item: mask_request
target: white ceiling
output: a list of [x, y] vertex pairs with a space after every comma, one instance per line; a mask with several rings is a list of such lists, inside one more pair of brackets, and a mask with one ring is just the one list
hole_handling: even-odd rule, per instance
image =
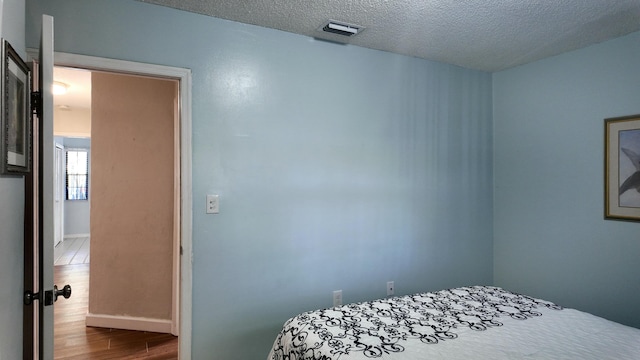
[[[349, 43], [354, 45], [433, 60], [485, 71], [498, 71], [590, 45], [640, 30], [640, 0], [350, 0], [137, 0], [220, 18], [282, 30], [312, 37]], [[366, 30], [351, 38], [325, 33], [318, 30], [330, 19], [363, 26]]]
[[65, 110], [84, 109], [90, 109], [91, 105], [91, 71], [61, 67], [54, 67], [54, 81], [64, 83], [67, 87], [67, 92], [62, 95], [54, 95], [54, 107], [66, 107]]

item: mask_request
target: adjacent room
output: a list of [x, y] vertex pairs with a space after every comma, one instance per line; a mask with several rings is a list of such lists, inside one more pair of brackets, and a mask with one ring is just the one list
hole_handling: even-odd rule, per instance
[[[266, 359], [286, 321], [299, 314], [342, 304], [372, 301], [397, 296], [474, 286], [500, 287], [613, 321], [627, 328], [640, 329], [640, 222], [605, 218], [605, 119], [640, 115], [640, 4], [635, 0], [608, 2], [593, 0], [560, 2], [540, 1], [486, 2], [421, 1], [414, 9], [406, 2], [323, 2], [312, 5], [279, 1], [243, 2], [98, 0], [25, 0], [24, 49], [38, 48], [42, 14], [55, 18], [55, 52], [189, 69], [192, 78], [188, 151], [180, 154], [190, 162], [190, 190], [180, 195], [190, 203], [190, 246], [180, 259], [192, 269], [192, 290], [189, 297], [190, 327], [179, 352], [187, 359]], [[0, 202], [20, 205], [21, 197], [8, 195], [21, 186], [11, 179], [0, 178]], [[1, 227], [16, 221], [10, 210], [0, 209]], [[4, 248], [0, 245], [0, 257], [22, 255], [21, 247]], [[139, 204], [158, 196], [158, 191], [141, 188]], [[0, 347], [17, 340], [1, 329]], [[22, 265], [0, 262], [0, 275]], [[395, 21], [403, 25], [381, 29], [384, 20]], [[6, 234], [20, 234], [21, 229], [11, 227]], [[126, 297], [129, 289], [119, 289], [118, 296]], [[387, 47], [376, 45], [381, 38]]]
[[[174, 136], [176, 81], [58, 66], [54, 68], [54, 140], [56, 151], [54, 177], [54, 227], [54, 280], [56, 284], [71, 284], [73, 297], [55, 304], [54, 359], [135, 356], [142, 354], [155, 356], [161, 353], [169, 358], [177, 356], [178, 332], [171, 328], [171, 313], [178, 306], [172, 301], [171, 288], [173, 265], [173, 212], [174, 164], [172, 143]], [[139, 307], [110, 296], [115, 288], [127, 289], [128, 296], [138, 299]], [[158, 195], [144, 203], [137, 200], [141, 189], [155, 188]], [[141, 156], [146, 151], [152, 151], [156, 156]], [[92, 152], [92, 139], [98, 145]], [[128, 276], [121, 276], [122, 269], [126, 269]], [[147, 262], [151, 253], [153, 264]], [[165, 149], [157, 149], [161, 143]]]

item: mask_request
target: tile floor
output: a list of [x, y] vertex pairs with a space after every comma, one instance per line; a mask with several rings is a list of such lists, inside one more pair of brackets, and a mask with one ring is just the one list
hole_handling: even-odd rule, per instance
[[83, 237], [67, 237], [54, 248], [54, 265], [65, 265], [88, 264], [90, 260], [90, 238], [87, 236]]

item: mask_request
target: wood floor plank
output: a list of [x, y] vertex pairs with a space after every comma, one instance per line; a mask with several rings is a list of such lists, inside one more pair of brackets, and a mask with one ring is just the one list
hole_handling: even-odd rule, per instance
[[72, 295], [69, 299], [59, 298], [54, 307], [54, 359], [81, 360], [134, 359], [174, 360], [178, 358], [178, 338], [168, 334], [88, 327], [85, 326], [85, 318], [88, 307], [89, 277], [89, 264], [54, 266], [54, 281], [61, 287], [65, 284], [70, 284], [72, 288]]

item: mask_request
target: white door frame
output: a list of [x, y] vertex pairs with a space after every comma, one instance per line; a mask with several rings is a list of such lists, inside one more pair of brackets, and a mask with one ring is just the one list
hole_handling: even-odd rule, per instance
[[66, 196], [65, 196], [63, 191], [66, 180], [64, 180], [66, 172], [64, 167], [65, 163], [65, 150], [62, 145], [55, 142], [54, 140], [55, 151], [54, 160], [54, 232], [55, 230], [54, 239], [54, 247], [64, 240], [64, 205]]
[[[180, 219], [180, 244], [174, 244], [174, 251], [180, 254], [179, 259], [179, 264], [173, 264], [180, 267], [180, 279], [174, 279], [178, 284], [174, 288], [179, 288], [179, 310], [179, 359], [186, 360], [191, 360], [192, 314], [192, 265], [193, 261], [192, 242], [192, 124], [191, 114], [192, 94], [192, 77], [190, 69], [96, 57], [68, 53], [54, 52], [54, 65], [72, 67], [90, 70], [104, 71], [135, 75], [143, 75], [161, 78], [174, 79], [179, 81], [180, 148], [180, 206], [181, 210]], [[28, 49], [29, 58], [37, 58], [37, 50]]]

